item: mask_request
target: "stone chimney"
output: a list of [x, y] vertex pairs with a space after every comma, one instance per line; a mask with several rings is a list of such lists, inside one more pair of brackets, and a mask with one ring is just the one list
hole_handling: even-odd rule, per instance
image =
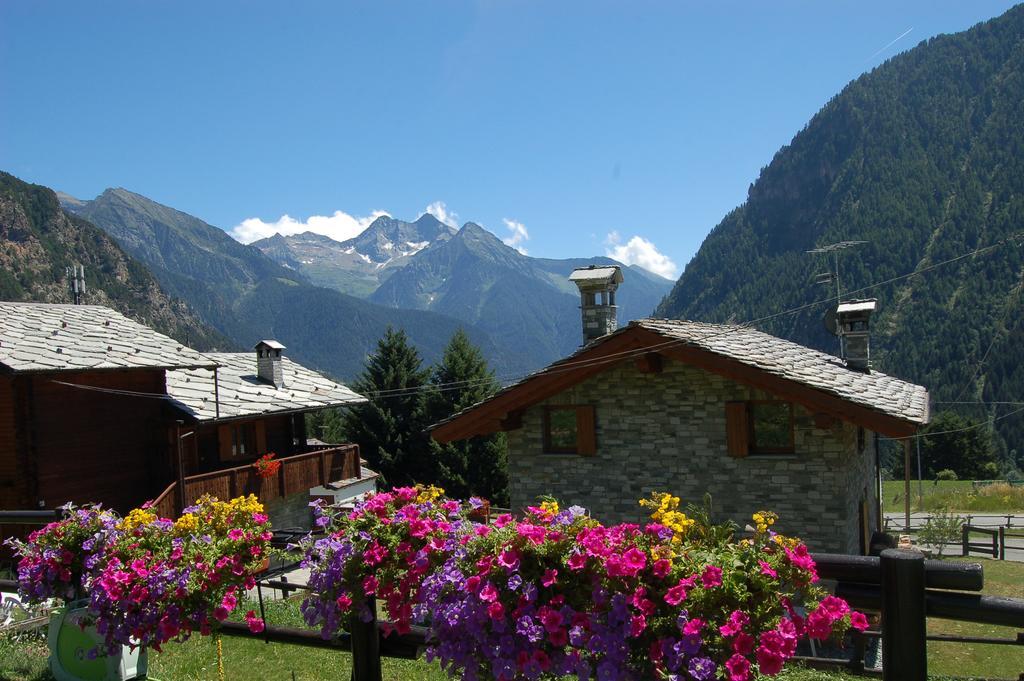
[[870, 372], [870, 317], [878, 305], [876, 299], [841, 301], [836, 310], [836, 320], [837, 332], [841, 339], [844, 358], [849, 369], [865, 372]]
[[284, 386], [282, 363], [282, 352], [285, 346], [274, 340], [261, 340], [255, 347], [257, 358], [257, 374], [260, 379], [279, 388]]
[[583, 340], [584, 345], [595, 339], [615, 331], [617, 327], [617, 307], [615, 303], [615, 292], [624, 279], [619, 266], [603, 266], [591, 265], [587, 267], [575, 269], [569, 278], [579, 288], [581, 295], [581, 304]]

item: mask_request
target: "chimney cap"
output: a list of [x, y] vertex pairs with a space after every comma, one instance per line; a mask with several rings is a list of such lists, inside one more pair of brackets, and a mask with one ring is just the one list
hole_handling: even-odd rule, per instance
[[576, 282], [593, 283], [609, 283], [620, 284], [624, 281], [621, 269], [617, 266], [602, 266], [588, 265], [590, 266], [577, 268], [573, 270], [569, 277], [570, 281]]
[[277, 350], [283, 350], [287, 347], [275, 340], [269, 339], [265, 339], [258, 342], [254, 347], [254, 349], [258, 349], [262, 347], [266, 347]]
[[862, 300], [852, 300], [840, 303], [835, 311], [838, 315], [858, 312], [873, 312], [877, 306], [877, 299], [866, 299]]

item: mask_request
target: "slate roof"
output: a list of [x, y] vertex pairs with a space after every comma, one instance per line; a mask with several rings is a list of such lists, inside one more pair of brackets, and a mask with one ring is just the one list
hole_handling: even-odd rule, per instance
[[622, 283], [623, 276], [619, 267], [615, 266], [589, 266], [574, 269], [569, 278], [570, 281], [597, 282], [607, 280], [614, 278], [616, 283]]
[[783, 378], [789, 379], [894, 417], [923, 425], [927, 423], [929, 414], [928, 392], [924, 387], [895, 378], [874, 370], [868, 373], [849, 369], [844, 360], [745, 326], [716, 324], [677, 320], [643, 319], [631, 323], [687, 345], [695, 346]]
[[212, 369], [169, 370], [166, 375], [167, 390], [177, 407], [199, 421], [215, 420], [218, 416], [214, 398], [219, 395], [219, 417], [223, 419], [257, 415], [265, 413], [299, 411], [364, 403], [368, 400], [339, 383], [335, 382], [287, 358], [281, 358], [284, 387], [278, 388], [256, 376], [256, 357], [254, 352], [239, 353], [206, 353], [219, 366], [217, 373], [218, 391], [214, 390], [214, 373]]
[[183, 368], [215, 365], [213, 360], [173, 339], [134, 321], [109, 308], [101, 306], [6, 302], [0, 302], [0, 366], [14, 372], [46, 372], [146, 368]]
[[914, 424], [923, 425], [929, 421], [929, 402], [927, 388], [874, 371], [867, 373], [848, 368], [844, 360], [745, 326], [650, 318], [634, 321], [612, 333], [594, 340], [573, 354], [546, 367], [500, 390], [489, 398], [469, 407], [431, 426], [430, 430], [459, 419], [499, 397], [515, 391], [525, 384], [544, 375], [563, 372], [582, 354], [613, 338], [638, 327], [656, 333], [665, 338], [666, 347], [673, 345], [696, 347], [763, 371], [825, 392], [847, 401]]

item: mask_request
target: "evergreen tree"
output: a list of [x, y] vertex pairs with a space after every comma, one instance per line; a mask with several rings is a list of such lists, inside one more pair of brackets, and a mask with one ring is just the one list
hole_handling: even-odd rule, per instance
[[[934, 479], [940, 470], [952, 470], [960, 480], [991, 479], [998, 477], [1001, 473], [997, 461], [996, 452], [989, 425], [951, 411], [942, 411], [935, 415], [930, 422], [921, 432], [920, 450], [923, 478]], [[903, 446], [901, 441], [897, 447], [893, 447], [893, 454], [890, 459], [893, 476], [898, 479], [903, 477]], [[912, 441], [911, 460], [911, 477], [917, 476], [917, 443]]]
[[425, 430], [427, 425], [423, 390], [430, 373], [422, 367], [420, 355], [402, 330], [396, 331], [389, 327], [378, 343], [376, 352], [368, 358], [365, 369], [352, 387], [356, 392], [367, 396], [369, 403], [355, 407], [343, 414], [341, 428], [344, 439], [359, 445], [361, 454], [372, 468], [382, 475], [383, 483], [390, 486], [435, 482], [430, 469], [430, 448]]
[[[475, 437], [446, 444], [431, 441], [432, 459], [441, 485], [452, 495], [458, 497], [477, 495], [488, 499], [500, 506], [508, 505], [507, 446], [504, 433], [482, 437]], [[434, 387], [427, 399], [427, 411], [430, 423], [436, 423], [492, 395], [499, 387], [479, 348], [473, 345], [464, 331], [460, 329], [454, 334], [446, 348], [442, 359], [432, 372], [431, 382]]]

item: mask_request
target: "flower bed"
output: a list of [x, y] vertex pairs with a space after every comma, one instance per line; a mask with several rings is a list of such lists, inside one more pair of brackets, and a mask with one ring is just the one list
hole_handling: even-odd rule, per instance
[[348, 514], [326, 513], [317, 521], [328, 530], [327, 538], [303, 542], [313, 593], [302, 605], [307, 622], [328, 638], [340, 632], [353, 617], [370, 620], [369, 598], [381, 598], [397, 632], [405, 631], [416, 620], [430, 625], [432, 644], [427, 652], [452, 674], [467, 679], [535, 679], [574, 675], [581, 679], [714, 678], [745, 681], [755, 674], [775, 675], [794, 654], [800, 637], [825, 639], [868, 625], [864, 616], [818, 587], [814, 564], [804, 544], [771, 531], [775, 516], [765, 511], [755, 515], [756, 530], [752, 538], [734, 541], [734, 527], [712, 525], [698, 512], [694, 518], [678, 510], [679, 499], [662, 493], [640, 503], [653, 508], [652, 524], [604, 527], [576, 507], [562, 510], [552, 501], [530, 508], [522, 520], [500, 515], [492, 526], [468, 521], [469, 509], [430, 490], [405, 488], [372, 497]]
[[[33, 533], [25, 542], [10, 542], [20, 557], [18, 572], [20, 589], [27, 601], [37, 603], [53, 596], [69, 600], [86, 593], [89, 600], [89, 614], [110, 653], [123, 645], [159, 648], [165, 642], [186, 640], [194, 631], [208, 636], [237, 606], [240, 594], [255, 585], [253, 575], [263, 563], [271, 536], [263, 509], [253, 495], [222, 502], [206, 496], [175, 520], [160, 518], [148, 508], [135, 509], [123, 519], [96, 507], [77, 509], [66, 507], [64, 518]], [[258, 630], [264, 625], [251, 611], [247, 616], [251, 628]]]

